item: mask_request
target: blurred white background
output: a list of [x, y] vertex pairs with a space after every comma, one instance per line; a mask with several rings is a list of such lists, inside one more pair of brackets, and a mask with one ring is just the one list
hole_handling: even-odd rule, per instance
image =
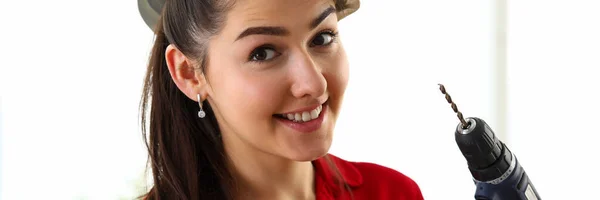
[[[453, 134], [458, 120], [438, 89], [437, 83], [443, 83], [464, 115], [484, 118], [517, 156], [544, 200], [595, 199], [599, 180], [597, 139], [600, 119], [599, 75], [600, 59], [600, 2], [579, 0], [523, 0], [517, 1], [435, 0], [405, 1], [363, 0], [361, 9], [340, 23], [342, 39], [348, 52], [351, 65], [351, 78], [331, 153], [349, 160], [373, 162], [396, 169], [412, 178], [419, 184], [426, 199], [472, 199], [475, 189], [465, 161], [455, 143]], [[133, 199], [142, 189], [146, 157], [138, 125], [138, 105], [147, 57], [154, 37], [138, 14], [136, 1], [3, 1], [0, 7], [0, 134], [0, 200], [39, 199]]]

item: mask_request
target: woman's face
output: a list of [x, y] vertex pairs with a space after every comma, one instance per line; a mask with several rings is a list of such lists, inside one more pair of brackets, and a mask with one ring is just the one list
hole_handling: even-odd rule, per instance
[[299, 161], [312, 160], [327, 153], [332, 141], [332, 135], [348, 79], [348, 64], [344, 49], [337, 35], [337, 16], [331, 0], [250, 0], [238, 0], [227, 16], [225, 24], [221, 32], [209, 41], [208, 62], [206, 76], [209, 86], [208, 99], [215, 111], [223, 136], [226, 148], [233, 151], [247, 153], [265, 153]]

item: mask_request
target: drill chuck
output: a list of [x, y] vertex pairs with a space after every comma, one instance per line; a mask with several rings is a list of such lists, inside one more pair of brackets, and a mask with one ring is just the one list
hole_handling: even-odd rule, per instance
[[477, 187], [475, 195], [475, 199], [480, 200], [539, 200], [541, 199], [524, 170], [520, 165], [517, 159], [504, 143], [499, 140], [489, 126], [484, 120], [477, 118], [466, 118], [466, 124], [459, 124], [455, 132], [455, 139], [459, 148], [466, 160], [474, 181]]
[[483, 182], [497, 182], [503, 180], [497, 180], [505, 176], [505, 173], [509, 173], [514, 166], [511, 167], [512, 155], [508, 149], [496, 136], [491, 129], [482, 119], [476, 118], [467, 118], [466, 120], [468, 127], [463, 128], [462, 124], [459, 124], [456, 130], [455, 139], [460, 150], [467, 161], [469, 169], [475, 180]]

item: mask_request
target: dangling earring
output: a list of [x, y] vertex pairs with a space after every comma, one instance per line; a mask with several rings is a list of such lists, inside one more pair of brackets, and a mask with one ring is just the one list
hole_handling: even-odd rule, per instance
[[202, 101], [200, 95], [201, 94], [197, 94], [198, 101], [200, 109], [198, 113], [198, 115], [200, 118], [204, 118], [206, 115], [206, 114], [203, 109], [202, 106]]

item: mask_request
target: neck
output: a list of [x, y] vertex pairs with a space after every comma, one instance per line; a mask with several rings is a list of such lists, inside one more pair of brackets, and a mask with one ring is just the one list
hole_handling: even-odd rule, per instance
[[237, 187], [234, 191], [234, 196], [238, 199], [296, 199], [300, 200], [315, 199], [314, 182], [314, 170], [311, 162], [297, 162], [274, 155], [263, 152], [259, 150], [240, 143], [234, 142], [236, 144], [225, 145], [225, 149], [230, 159], [229, 162], [230, 169], [235, 179], [235, 183]]

